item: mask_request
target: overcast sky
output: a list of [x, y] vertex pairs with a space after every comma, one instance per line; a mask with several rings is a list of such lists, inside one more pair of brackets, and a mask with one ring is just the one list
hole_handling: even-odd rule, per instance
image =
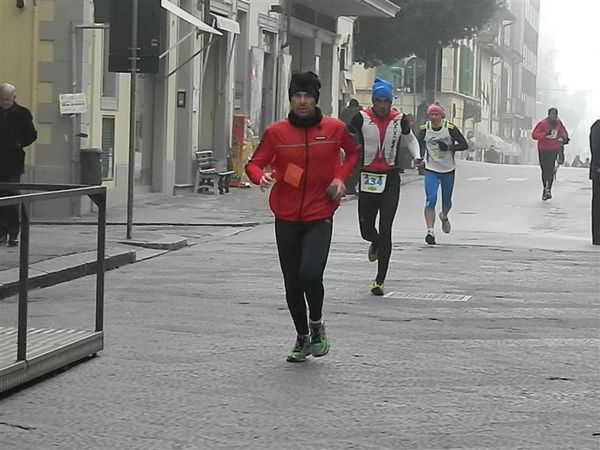
[[541, 0], [540, 21], [540, 51], [552, 48], [557, 50], [557, 77], [560, 84], [567, 88], [588, 91], [588, 100], [587, 119], [600, 118], [600, 61], [597, 36], [600, 17], [600, 0]]

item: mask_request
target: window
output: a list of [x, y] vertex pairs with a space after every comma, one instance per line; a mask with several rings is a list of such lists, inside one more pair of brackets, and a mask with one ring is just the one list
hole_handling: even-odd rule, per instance
[[102, 85], [101, 102], [101, 108], [104, 109], [116, 110], [118, 107], [117, 93], [118, 85], [118, 73], [109, 72], [108, 69], [109, 47], [109, 30], [104, 30], [103, 60]]
[[274, 52], [274, 48], [275, 36], [274, 34], [263, 30], [262, 35], [262, 48], [265, 52], [266, 53], [270, 53], [270, 54]]
[[462, 94], [471, 96], [473, 95], [474, 79], [474, 56], [472, 51], [468, 47], [462, 46], [460, 47], [459, 80], [459, 92]]
[[340, 58], [340, 70], [346, 70], [347, 68], [347, 48], [345, 45], [340, 47], [339, 60]]
[[103, 180], [110, 180], [114, 179], [114, 152], [115, 130], [115, 117], [102, 117], [102, 153], [101, 157], [102, 175]]

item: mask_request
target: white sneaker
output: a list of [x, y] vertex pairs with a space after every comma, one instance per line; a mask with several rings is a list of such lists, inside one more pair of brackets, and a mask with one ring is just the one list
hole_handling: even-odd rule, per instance
[[451, 225], [447, 216], [444, 215], [443, 212], [440, 212], [439, 215], [440, 221], [441, 219], [442, 228], [443, 232], [447, 234], [451, 232]]

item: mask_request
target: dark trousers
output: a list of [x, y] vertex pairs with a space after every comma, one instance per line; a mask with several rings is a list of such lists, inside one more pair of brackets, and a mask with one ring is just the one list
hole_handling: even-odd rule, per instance
[[[19, 209], [19, 205], [7, 205], [9, 206], [0, 207], [0, 238], [8, 236], [12, 239], [16, 239], [18, 236], [20, 228]], [[20, 175], [0, 175], [0, 182], [20, 183]], [[10, 196], [19, 194], [19, 190], [8, 190], [0, 190], [0, 197]]]
[[321, 320], [324, 294], [323, 276], [327, 261], [332, 237], [332, 219], [308, 223], [299, 223], [276, 220], [275, 229], [279, 258], [284, 280], [287, 304], [298, 334], [305, 335], [309, 334], [306, 304], [308, 304], [310, 319], [316, 321]]
[[[379, 194], [366, 192], [359, 192], [358, 207], [359, 223], [361, 235], [363, 239], [374, 244], [378, 252], [378, 269], [376, 279], [377, 283], [383, 283], [387, 274], [392, 247], [392, 228], [399, 201], [400, 193], [400, 175], [396, 172], [392, 172], [387, 175], [385, 191]], [[379, 225], [377, 230], [376, 226], [376, 218], [379, 213]]]
[[551, 190], [554, 179], [555, 171], [555, 167], [558, 154], [558, 151], [538, 151], [539, 157], [539, 161], [541, 169], [542, 175], [542, 181], [544, 189]]
[[599, 178], [592, 181], [592, 206], [591, 210], [592, 220], [592, 242], [596, 245], [600, 245], [600, 178]]

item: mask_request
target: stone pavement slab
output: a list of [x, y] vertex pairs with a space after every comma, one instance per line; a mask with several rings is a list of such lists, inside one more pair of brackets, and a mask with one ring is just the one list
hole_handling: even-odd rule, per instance
[[[285, 301], [271, 224], [215, 241], [208, 242], [107, 273], [105, 347], [98, 357], [0, 401], [0, 447], [7, 450], [52, 449], [308, 449], [525, 449], [550, 450], [599, 448], [599, 305], [596, 254], [588, 252], [553, 252], [534, 249], [450, 244], [431, 248], [417, 241], [396, 241], [387, 290], [473, 296], [465, 302], [370, 297], [368, 292], [374, 265], [366, 261], [366, 246], [356, 237], [335, 235], [325, 280], [325, 315], [332, 346], [329, 356], [302, 364], [287, 364], [284, 359], [294, 337]], [[76, 327], [89, 322], [89, 294], [93, 281], [88, 277], [32, 293], [33, 326]], [[14, 299], [0, 303], [0, 326], [16, 313]], [[207, 253], [220, 252], [220, 263], [203, 259]]]

